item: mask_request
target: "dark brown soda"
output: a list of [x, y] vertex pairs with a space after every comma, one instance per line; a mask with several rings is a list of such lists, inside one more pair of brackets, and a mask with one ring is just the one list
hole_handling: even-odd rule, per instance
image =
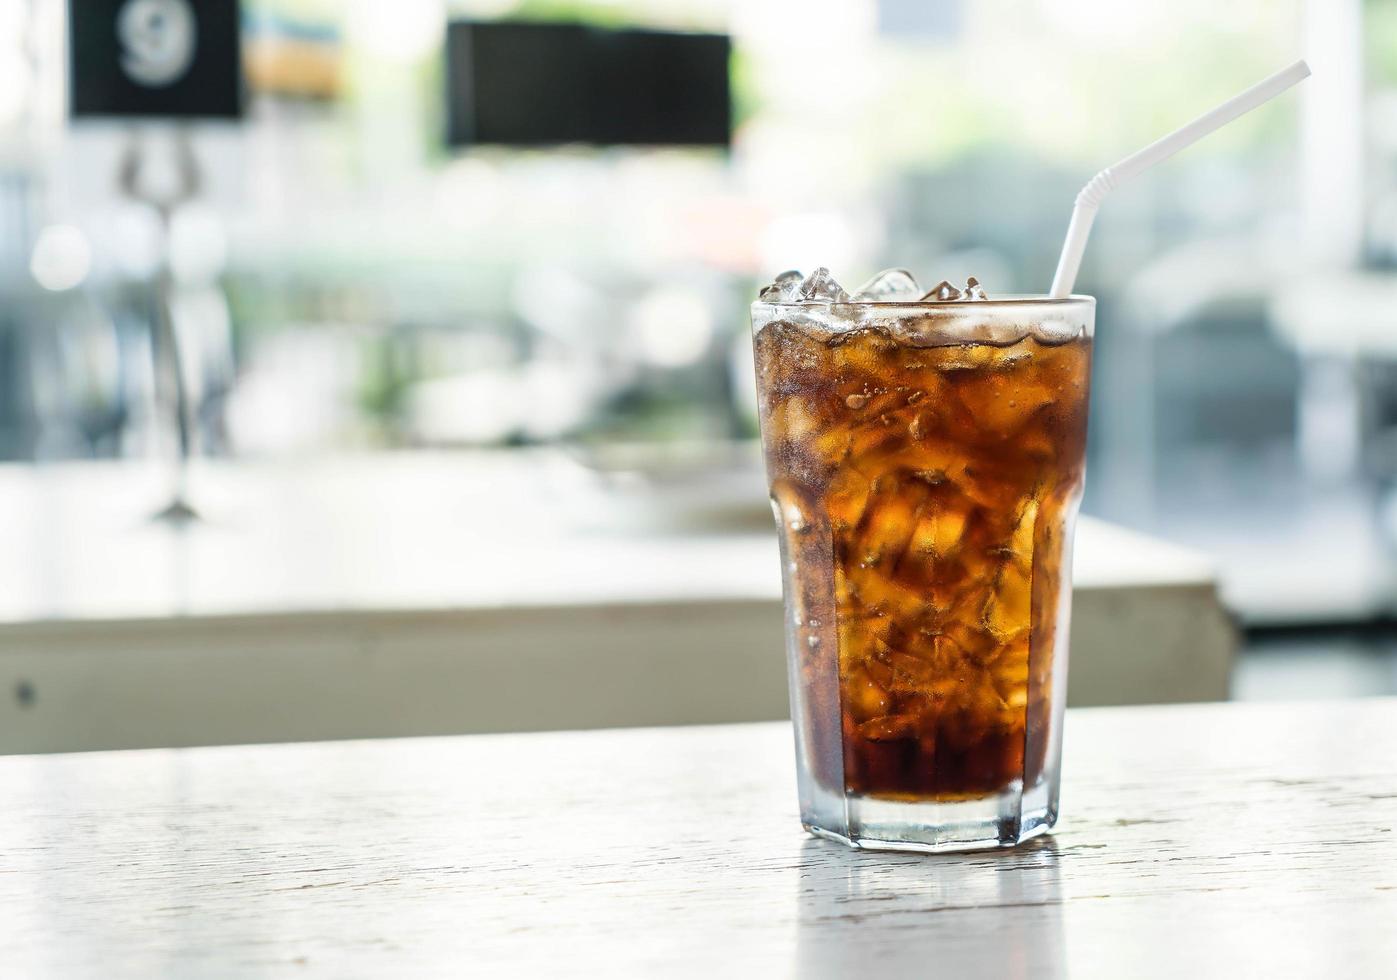
[[778, 319], [761, 328], [755, 343], [763, 440], [782, 537], [791, 631], [810, 766], [820, 784], [854, 794], [908, 801], [946, 801], [992, 795], [1019, 780], [1031, 786], [1042, 771], [1051, 721], [1054, 649], [1059, 642], [1059, 599], [1068, 535], [1082, 485], [1090, 343], [1086, 335], [1052, 346], [1028, 336], [1005, 346], [902, 340], [873, 327], [833, 333]]

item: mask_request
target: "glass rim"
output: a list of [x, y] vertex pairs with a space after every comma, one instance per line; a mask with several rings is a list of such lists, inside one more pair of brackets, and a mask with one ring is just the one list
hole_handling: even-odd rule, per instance
[[1009, 294], [1001, 298], [980, 300], [956, 300], [942, 301], [921, 299], [906, 301], [850, 300], [839, 302], [820, 301], [772, 302], [759, 299], [753, 302], [751, 306], [795, 310], [806, 309], [819, 310], [840, 307], [872, 307], [889, 310], [906, 309], [926, 310], [930, 309], [985, 310], [1000, 307], [1046, 306], [1067, 307], [1096, 304], [1096, 299], [1093, 295], [1073, 293], [1067, 297], [1057, 298], [1042, 294]]

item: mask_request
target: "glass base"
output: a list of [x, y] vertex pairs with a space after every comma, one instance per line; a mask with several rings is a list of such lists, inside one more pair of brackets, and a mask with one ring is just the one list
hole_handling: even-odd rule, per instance
[[[803, 826], [812, 835], [840, 842], [858, 849], [936, 853], [1013, 847], [1050, 830], [1057, 818], [1055, 801], [1050, 802], [1048, 787], [1042, 783], [1022, 793], [1017, 782], [995, 795], [957, 802], [904, 802], [849, 795], [843, 802], [841, 817], [831, 820], [803, 820]], [[827, 815], [833, 815], [832, 799], [822, 808]]]

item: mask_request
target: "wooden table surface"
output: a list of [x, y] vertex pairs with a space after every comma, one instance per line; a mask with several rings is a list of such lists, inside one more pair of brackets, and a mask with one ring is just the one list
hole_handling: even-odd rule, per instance
[[1096, 709], [1069, 712], [1061, 829], [1016, 851], [933, 857], [861, 853], [805, 837], [796, 822], [789, 726], [782, 724], [367, 741], [0, 758], [0, 973], [8, 977], [798, 976], [803, 977], [1393, 977], [1397, 959], [1397, 700], [1340, 703]]

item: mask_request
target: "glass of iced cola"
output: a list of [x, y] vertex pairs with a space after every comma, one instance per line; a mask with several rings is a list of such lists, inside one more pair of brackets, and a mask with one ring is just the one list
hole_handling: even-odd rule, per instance
[[1095, 305], [1091, 297], [988, 299], [974, 279], [961, 289], [944, 282], [925, 294], [901, 269], [881, 274], [851, 297], [822, 268], [809, 276], [782, 274], [752, 307], [761, 428], [772, 499], [780, 529], [788, 658], [802, 822], [810, 832], [859, 847], [933, 851], [1014, 845], [1051, 827], [1057, 816], [1062, 712], [1065, 698], [1072, 531], [1083, 483], [1089, 369]]

